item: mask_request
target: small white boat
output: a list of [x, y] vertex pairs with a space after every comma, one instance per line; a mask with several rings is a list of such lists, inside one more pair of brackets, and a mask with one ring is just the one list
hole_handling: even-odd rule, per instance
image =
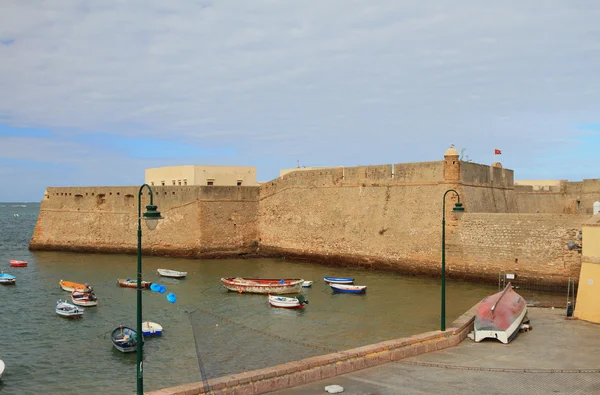
[[310, 281], [306, 280], [308, 281], [304, 281], [302, 285], [303, 288], [308, 288], [312, 286], [313, 282], [314, 281]]
[[302, 308], [306, 304], [308, 304], [308, 300], [306, 300], [302, 294], [292, 298], [288, 297], [276, 296], [269, 295], [268, 298], [269, 304], [274, 307], [287, 308]]
[[142, 323], [142, 334], [145, 336], [161, 335], [163, 330], [162, 326], [157, 323], [147, 321]]
[[73, 304], [86, 307], [89, 306], [96, 306], [98, 303], [97, 298], [93, 292], [89, 292], [73, 291], [71, 296]]
[[64, 317], [73, 318], [78, 318], [83, 315], [84, 309], [82, 308], [66, 302], [59, 299], [56, 304], [55, 310], [57, 314]]
[[5, 365], [3, 361], [1, 359], [0, 362], [0, 380], [5, 369]]
[[16, 284], [16, 280], [15, 276], [8, 274], [3, 273], [5, 272], [0, 272], [0, 284], [6, 284], [11, 285]]
[[364, 293], [366, 292], [367, 286], [357, 285], [339, 284], [336, 284], [330, 283], [329, 285], [334, 292], [345, 293], [355, 293], [359, 294]]
[[160, 276], [172, 278], [183, 278], [187, 276], [187, 272], [184, 272], [167, 269], [160, 269], [160, 267], [157, 271]]

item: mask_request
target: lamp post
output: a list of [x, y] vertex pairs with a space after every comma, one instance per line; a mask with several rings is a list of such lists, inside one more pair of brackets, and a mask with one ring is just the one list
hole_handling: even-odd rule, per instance
[[141, 285], [142, 279], [142, 234], [141, 221], [142, 217], [141, 208], [141, 203], [142, 191], [144, 187], [148, 188], [150, 196], [150, 205], [146, 206], [146, 211], [142, 214], [147, 226], [150, 230], [154, 230], [158, 224], [158, 220], [162, 219], [160, 212], [157, 210], [157, 206], [153, 205], [153, 195], [152, 190], [148, 184], [144, 184], [139, 188], [138, 201], [138, 226], [137, 235], [138, 239], [137, 252], [137, 340], [136, 344], [137, 358], [136, 368], [137, 376], [137, 395], [143, 395], [143, 366], [142, 359], [143, 355], [142, 328], [142, 289]]
[[454, 192], [458, 199], [458, 201], [453, 208], [453, 211], [457, 217], [460, 217], [465, 210], [460, 202], [460, 197], [457, 191], [450, 189], [445, 192], [443, 196], [443, 204], [442, 227], [442, 274], [441, 297], [441, 331], [445, 331], [446, 327], [445, 320], [446, 315], [445, 312], [446, 303], [445, 292], [445, 278], [446, 274], [445, 267], [445, 203], [446, 195], [450, 192]]

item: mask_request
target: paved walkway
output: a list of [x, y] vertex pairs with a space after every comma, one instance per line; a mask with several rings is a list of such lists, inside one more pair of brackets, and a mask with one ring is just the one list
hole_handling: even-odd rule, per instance
[[564, 310], [530, 309], [529, 314], [533, 330], [518, 335], [510, 344], [506, 345], [494, 340], [487, 340], [476, 344], [468, 338], [456, 347], [414, 357], [345, 375], [273, 393], [281, 395], [326, 394], [323, 387], [333, 384], [341, 385], [344, 389], [343, 395], [449, 394], [600, 394], [600, 326], [582, 321], [565, 320]]

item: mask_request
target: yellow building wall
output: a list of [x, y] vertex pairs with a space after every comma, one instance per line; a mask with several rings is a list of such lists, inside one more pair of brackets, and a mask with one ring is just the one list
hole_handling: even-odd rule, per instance
[[596, 323], [600, 323], [600, 224], [584, 224], [582, 228], [582, 238], [583, 242], [582, 249], [582, 265], [580, 275], [574, 316], [580, 319]]
[[256, 177], [256, 168], [247, 166], [213, 166], [191, 165], [185, 165], [181, 166], [169, 166], [157, 168], [145, 169], [145, 183], [158, 186], [191, 186], [195, 185], [234, 186], [238, 185], [245, 186], [257, 186]]
[[145, 170], [145, 183], [154, 186], [167, 186], [182, 185], [180, 186], [189, 185], [196, 185], [194, 177], [195, 173], [194, 170], [195, 166], [191, 165], [185, 165], [183, 166], [169, 166], [157, 168], [150, 168]]

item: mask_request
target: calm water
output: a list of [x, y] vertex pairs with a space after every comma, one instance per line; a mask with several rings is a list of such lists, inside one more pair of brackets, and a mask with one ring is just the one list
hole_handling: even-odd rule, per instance
[[[144, 279], [159, 282], [178, 296], [177, 304], [168, 303], [164, 295], [144, 290], [144, 319], [160, 323], [166, 330], [161, 338], [145, 338], [145, 391], [201, 380], [199, 359], [208, 377], [213, 377], [269, 366], [284, 362], [436, 329], [439, 325], [440, 281], [435, 279], [404, 277], [392, 273], [328, 267], [277, 259], [221, 260], [192, 260], [152, 257], [143, 257]], [[108, 333], [121, 323], [135, 328], [136, 290], [117, 287], [117, 277], [135, 277], [136, 257], [127, 255], [81, 254], [49, 252], [28, 252], [28, 246], [39, 210], [39, 204], [0, 203], [0, 269], [17, 276], [17, 286], [0, 286], [2, 347], [0, 357], [6, 364], [6, 370], [0, 383], [1, 394], [86, 393], [120, 394], [135, 391], [135, 353], [125, 355], [113, 349]], [[265, 296], [231, 293], [220, 286], [220, 278], [229, 276], [274, 277], [300, 277], [314, 281], [313, 287], [304, 291], [310, 303], [301, 311], [270, 308]], [[92, 283], [99, 299], [99, 306], [86, 308], [84, 318], [70, 321], [55, 314], [54, 306], [57, 299], [70, 296], [58, 286], [59, 279]], [[496, 291], [496, 287], [449, 281], [447, 293], [448, 324], [484, 296]], [[324, 275], [357, 277], [356, 284], [368, 285], [367, 295], [333, 294], [322, 280]], [[188, 271], [188, 277], [183, 280], [161, 279], [156, 274], [157, 267]], [[10, 268], [9, 259], [29, 260], [28, 268]], [[197, 354], [194, 331], [197, 339]]]

